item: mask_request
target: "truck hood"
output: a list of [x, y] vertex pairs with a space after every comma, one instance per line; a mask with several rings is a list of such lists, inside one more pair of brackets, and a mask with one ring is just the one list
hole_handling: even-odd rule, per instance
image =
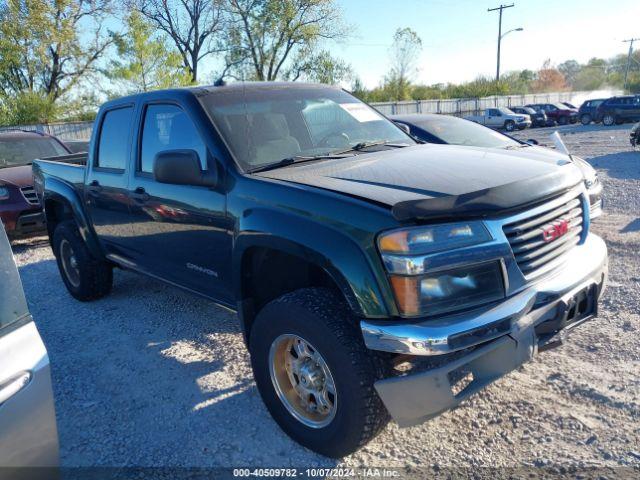
[[[396, 218], [403, 219], [422, 217], [433, 217], [454, 214], [472, 199], [474, 212], [479, 213], [481, 203], [486, 213], [529, 203], [570, 188], [582, 180], [581, 171], [565, 156], [559, 158], [554, 155], [524, 155], [517, 151], [446, 145], [426, 144], [357, 155], [351, 158], [328, 160], [300, 164], [255, 174], [262, 177], [317, 187], [353, 196], [392, 207]], [[419, 214], [414, 207], [420, 202], [422, 211], [426, 205], [425, 200], [438, 212]], [[406, 209], [411, 204], [411, 214]], [[463, 197], [470, 194], [472, 198]]]
[[23, 165], [19, 166], [0, 168], [0, 183], [10, 184], [19, 188], [33, 185], [33, 178], [31, 165]]

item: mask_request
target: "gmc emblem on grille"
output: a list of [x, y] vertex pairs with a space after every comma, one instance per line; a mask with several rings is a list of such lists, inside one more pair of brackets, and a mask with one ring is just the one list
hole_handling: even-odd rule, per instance
[[543, 228], [543, 238], [545, 242], [550, 242], [568, 233], [569, 229], [569, 221], [565, 219], [562, 219], [544, 227]]

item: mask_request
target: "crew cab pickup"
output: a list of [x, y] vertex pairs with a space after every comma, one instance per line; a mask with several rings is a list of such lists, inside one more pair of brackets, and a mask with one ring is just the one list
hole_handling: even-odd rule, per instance
[[94, 300], [110, 293], [113, 267], [135, 271], [192, 291], [238, 313], [258, 389], [269, 412], [285, 432], [300, 443], [326, 456], [340, 457], [358, 449], [377, 434], [392, 416], [400, 426], [415, 425], [454, 407], [485, 386], [531, 359], [537, 352], [559, 345], [570, 330], [594, 317], [607, 277], [607, 249], [602, 239], [590, 232], [588, 196], [580, 169], [570, 159], [513, 157], [509, 151], [452, 145], [420, 144], [376, 111], [341, 89], [319, 85], [276, 83], [239, 83], [228, 85], [151, 92], [110, 101], [98, 113], [85, 165], [39, 160], [34, 165], [36, 191], [44, 207], [50, 240], [66, 289], [80, 301]]
[[503, 107], [499, 108], [489, 108], [479, 115], [473, 115], [465, 117], [465, 119], [493, 128], [503, 128], [507, 131], [514, 131], [516, 128], [522, 130], [531, 126], [532, 122], [529, 115], [521, 114], [517, 114], [506, 108]]

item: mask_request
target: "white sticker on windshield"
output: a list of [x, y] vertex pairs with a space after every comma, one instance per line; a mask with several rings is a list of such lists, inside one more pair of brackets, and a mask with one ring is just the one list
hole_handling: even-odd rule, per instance
[[372, 109], [365, 105], [361, 103], [345, 103], [343, 104], [339, 104], [344, 110], [361, 123], [365, 122], [376, 121], [381, 120], [381, 116]]

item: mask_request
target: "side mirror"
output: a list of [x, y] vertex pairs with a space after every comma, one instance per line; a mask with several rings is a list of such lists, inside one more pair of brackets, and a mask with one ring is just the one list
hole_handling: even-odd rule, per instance
[[409, 126], [403, 123], [398, 122], [394, 122], [402, 131], [411, 136], [411, 131]]
[[198, 153], [194, 150], [188, 149], [183, 150], [169, 150], [160, 152], [155, 156], [153, 172], [155, 180], [160, 183], [212, 187], [216, 185], [217, 181], [217, 176], [215, 171], [202, 171]]
[[537, 140], [533, 139], [529, 139], [524, 143], [527, 143], [531, 145], [539, 145], [539, 142]]

